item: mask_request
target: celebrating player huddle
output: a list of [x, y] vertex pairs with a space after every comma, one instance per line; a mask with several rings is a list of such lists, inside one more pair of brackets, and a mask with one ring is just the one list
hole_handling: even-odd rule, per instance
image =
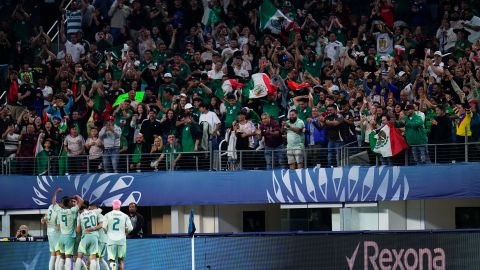
[[[83, 200], [80, 196], [76, 195], [72, 197], [66, 196], [57, 204], [57, 193], [62, 192], [62, 188], [58, 188], [54, 193], [52, 201], [42, 222], [47, 224], [47, 232], [51, 256], [49, 263], [49, 270], [71, 270], [73, 261], [75, 262], [74, 266], [74, 270], [86, 269], [95, 270], [101, 270], [101, 265], [105, 269], [117, 270], [117, 266], [116, 261], [118, 261], [118, 270], [124, 270], [124, 260], [126, 253], [126, 236], [133, 228], [130, 220], [127, 215], [120, 211], [121, 203], [118, 199], [112, 202], [113, 210], [104, 216], [100, 213], [103, 211], [95, 205]], [[110, 263], [110, 268], [104, 259], [106, 249], [108, 252], [108, 259]], [[87, 260], [89, 267], [83, 262], [83, 255]]]

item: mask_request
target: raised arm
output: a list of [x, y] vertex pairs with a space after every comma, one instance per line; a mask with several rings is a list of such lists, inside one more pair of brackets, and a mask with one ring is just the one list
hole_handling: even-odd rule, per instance
[[61, 192], [64, 190], [61, 188], [57, 188], [54, 192], [52, 198], [52, 205], [56, 205], [57, 203], [57, 193]]

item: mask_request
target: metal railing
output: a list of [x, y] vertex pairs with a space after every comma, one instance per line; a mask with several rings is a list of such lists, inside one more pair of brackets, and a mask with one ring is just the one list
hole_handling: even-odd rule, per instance
[[375, 166], [379, 165], [412, 166], [419, 164], [442, 164], [468, 162], [480, 162], [480, 142], [472, 142], [468, 143], [436, 144], [424, 145], [423, 160], [419, 153], [416, 158], [412, 151], [422, 150], [417, 146], [413, 146], [393, 157], [385, 158], [371, 151], [370, 147], [356, 147], [351, 144], [335, 149], [328, 149], [328, 147], [310, 146], [303, 149], [289, 150], [284, 148], [272, 150], [241, 150], [229, 151], [225, 150], [194, 152], [164, 153], [162, 159], [160, 159], [161, 154], [143, 154], [139, 157], [133, 154], [119, 154], [116, 171], [110, 163], [108, 157], [101, 156], [95, 159], [86, 155], [71, 157], [50, 156], [45, 158], [23, 157], [6, 157], [0, 158], [0, 173], [4, 175], [15, 174], [38, 175], [36, 174], [55, 175], [106, 172], [121, 172], [125, 173], [181, 170], [186, 171], [223, 171], [280, 169], [289, 168], [289, 163], [300, 163], [303, 168], [347, 166]]
[[[57, 19], [52, 25], [47, 32], [47, 34], [50, 38], [50, 34], [54, 33], [52, 37], [51, 35], [51, 39], [52, 45], [56, 38], [57, 47], [56, 49], [57, 53], [60, 49], [60, 27], [59, 22]], [[63, 9], [63, 10], [65, 13], [74, 0], [70, 0]], [[66, 24], [68, 20], [68, 18], [65, 18], [65, 20], [61, 20], [63, 24]], [[63, 19], [63, 15], [62, 13], [62, 17]]]
[[109, 155], [105, 155], [93, 158], [87, 155], [70, 156], [26, 157], [4, 157], [0, 159], [1, 165], [0, 174], [45, 175], [62, 175], [92, 173], [107, 172], [132, 173], [137, 172], [171, 171], [176, 170], [193, 170], [197, 171], [204, 170], [212, 170], [211, 164], [212, 164], [210, 152], [180, 152], [176, 153], [151, 154], [145, 153], [140, 155], [128, 154]]

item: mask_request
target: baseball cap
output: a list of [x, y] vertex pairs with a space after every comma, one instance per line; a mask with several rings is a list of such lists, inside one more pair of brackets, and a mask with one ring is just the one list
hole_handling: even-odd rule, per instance
[[172, 74], [170, 73], [165, 73], [163, 77], [166, 78], [172, 78]]
[[114, 117], [113, 116], [109, 116], [107, 119], [107, 121], [114, 121]]
[[193, 108], [193, 105], [191, 103], [187, 103], [184, 107], [184, 109], [189, 109]]
[[122, 204], [120, 200], [117, 199], [112, 201], [112, 205], [113, 209], [120, 209]]
[[398, 77], [401, 77], [407, 73], [403, 71], [401, 71], [398, 73]]
[[435, 51], [434, 54], [434, 56], [442, 56], [442, 53], [439, 51]]

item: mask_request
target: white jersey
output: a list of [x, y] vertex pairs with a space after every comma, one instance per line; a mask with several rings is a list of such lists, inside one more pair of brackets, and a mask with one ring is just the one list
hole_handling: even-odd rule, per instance
[[[102, 227], [102, 228], [98, 230], [99, 238], [99, 242], [104, 243], [108, 243], [108, 239], [106, 234], [106, 230]], [[99, 213], [98, 216], [102, 221], [103, 223], [105, 220], [105, 216]]]
[[47, 235], [51, 235], [58, 234], [59, 232], [57, 225], [57, 218], [58, 212], [61, 208], [57, 204], [53, 205], [53, 204], [48, 207], [47, 212], [45, 216], [45, 218], [47, 226]]
[[[84, 210], [80, 215], [79, 213], [77, 220], [77, 224], [80, 225], [80, 226], [82, 230], [82, 234], [86, 234], [85, 231], [86, 230], [90, 228], [96, 227], [99, 223], [103, 222], [103, 218], [100, 216], [99, 211], [93, 210]], [[95, 231], [88, 233], [96, 236], [100, 236], [99, 235], [98, 231]]]
[[126, 243], [126, 233], [132, 232], [133, 227], [129, 217], [121, 211], [117, 210], [113, 210], [104, 216], [103, 228], [105, 228], [107, 233], [108, 240], [108, 244], [125, 245]]
[[61, 208], [58, 212], [57, 215], [57, 222], [60, 226], [60, 231], [61, 235], [67, 235], [72, 237], [76, 237], [76, 224], [78, 212], [79, 208], [76, 206], [69, 209], [65, 209]]

